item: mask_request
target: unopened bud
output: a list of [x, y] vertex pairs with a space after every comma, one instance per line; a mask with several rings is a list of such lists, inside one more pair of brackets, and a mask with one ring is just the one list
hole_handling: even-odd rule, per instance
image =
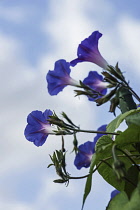
[[126, 173], [125, 166], [123, 162], [119, 160], [116, 160], [113, 164], [112, 166], [115, 173], [118, 179], [119, 180], [120, 180], [125, 177]]

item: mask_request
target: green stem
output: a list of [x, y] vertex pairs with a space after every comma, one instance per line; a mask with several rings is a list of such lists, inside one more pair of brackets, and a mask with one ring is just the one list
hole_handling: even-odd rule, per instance
[[62, 134], [62, 140], [61, 138], [62, 142], [62, 152], [65, 152], [64, 142], [64, 138]]
[[114, 133], [102, 131], [86, 130], [80, 129], [76, 129], [72, 128], [70, 129], [76, 132], [80, 132], [91, 133], [106, 134], [117, 135], [120, 135], [118, 133]]
[[[111, 159], [113, 157], [111, 156], [105, 159], [100, 161], [97, 165], [97, 167], [91, 172], [93, 173], [98, 169], [101, 164], [107, 160]], [[70, 179], [81, 179], [86, 178], [91, 174], [88, 174], [83, 176], [77, 177], [71, 177], [71, 176], [67, 178]], [[116, 155], [119, 157], [125, 157], [125, 155]], [[135, 155], [137, 154], [133, 155], [129, 155], [132, 156], [140, 156], [140, 155]], [[109, 167], [110, 167], [110, 166], [109, 165]]]
[[140, 97], [135, 93], [131, 87], [129, 87], [129, 89], [133, 96], [140, 102]]
[[[88, 174], [83, 176], [77, 177], [69, 177], [69, 179], [81, 179], [86, 178], [91, 174]], [[96, 168], [91, 172], [94, 173], [99, 167], [99, 166], [104, 162], [100, 161]]]
[[[112, 168], [112, 166], [108, 163], [105, 161], [111, 158], [110, 156], [109, 158], [107, 158], [103, 160], [101, 160], [97, 166], [92, 172], [92, 174], [97, 170], [102, 163], [104, 163], [108, 165], [108, 166]], [[87, 175], [79, 177], [69, 177], [69, 179], [79, 179], [86, 178], [91, 174], [87, 174]]]
[[117, 161], [117, 157], [115, 152], [116, 146], [116, 145], [115, 143], [112, 147], [112, 155], [115, 163]]
[[131, 157], [124, 151], [118, 148], [115, 148], [120, 151], [124, 154], [126, 155], [124, 156], [127, 156], [130, 160], [136, 167], [138, 170], [139, 172], [140, 170], [140, 168], [139, 167]]
[[135, 185], [132, 181], [125, 177], [123, 178], [130, 183], [135, 187], [137, 187], [137, 185]]
[[[128, 83], [124, 80], [123, 82], [126, 84], [122, 86], [127, 87], [135, 98], [140, 102], [140, 98], [134, 90], [130, 87]], [[127, 86], [125, 86], [125, 85], [126, 85]]]
[[111, 168], [113, 167], [107, 162], [105, 161], [107, 160], [100, 160], [107, 165]]

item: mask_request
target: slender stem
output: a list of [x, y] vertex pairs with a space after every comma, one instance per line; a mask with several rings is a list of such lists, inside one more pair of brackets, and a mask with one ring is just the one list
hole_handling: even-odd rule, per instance
[[[107, 160], [111, 159], [113, 157], [111, 156], [105, 159], [100, 161], [97, 166], [92, 172], [93, 173], [98, 169], [101, 164]], [[71, 176], [67, 178], [72, 179], [81, 179], [86, 178], [91, 174], [88, 174], [83, 176], [77, 177], [71, 177]], [[116, 155], [119, 157], [125, 157], [125, 155]], [[140, 155], [134, 154], [136, 155], [131, 154], [133, 155], [129, 155], [132, 156], [140, 156]], [[109, 165], [109, 167], [110, 167], [110, 166]]]
[[[108, 160], [112, 158], [112, 157], [113, 156], [109, 157], [100, 161], [97, 165], [97, 166], [92, 172], [92, 174], [97, 170], [102, 163], [106, 163], [108, 166], [112, 168], [111, 165], [106, 162]], [[90, 174], [90, 173], [84, 176], [78, 177], [69, 177], [69, 179], [80, 179], [88, 177]]]
[[112, 155], [115, 163], [117, 161], [117, 157], [115, 152], [116, 146], [116, 145], [115, 143], [112, 147]]
[[127, 86], [127, 87], [131, 92], [134, 97], [140, 102], [140, 98], [134, 90], [130, 87], [128, 83], [124, 80], [123, 82], [127, 85], [126, 86], [124, 84], [125, 88]]
[[100, 131], [89, 130], [77, 129], [73, 128], [70, 130], [76, 131], [74, 132], [79, 132], [92, 133], [106, 134], [116, 135], [120, 135], [118, 133], [112, 132], [114, 133], [110, 132]]
[[129, 89], [135, 98], [140, 102], [140, 97], [135, 93], [131, 87], [129, 87]]
[[135, 187], [136, 187], [138, 186], [134, 184], [131, 180], [126, 177], [123, 178], [130, 183]]
[[64, 142], [64, 138], [62, 134], [62, 140], [61, 138], [62, 142], [62, 152], [65, 152]]
[[[83, 176], [77, 177], [69, 177], [69, 179], [81, 179], [86, 178], [91, 174], [88, 174]], [[102, 163], [102, 161], [100, 161], [96, 168], [91, 172], [94, 173], [99, 167]]]
[[140, 170], [140, 168], [139, 167], [131, 157], [124, 151], [118, 148], [115, 148], [120, 151], [124, 154], [126, 155], [124, 156], [127, 156], [130, 160], [136, 167], [138, 170], [139, 172]]
[[107, 162], [105, 161], [107, 160], [100, 160], [103, 162], [111, 168], [113, 167]]
[[[71, 128], [65, 127], [65, 128], [69, 130], [61, 130], [57, 131], [53, 130], [56, 131], [48, 134], [53, 135], [72, 135], [78, 132], [89, 133], [93, 133], [107, 135], [109, 134], [114, 135], [119, 135], [119, 133], [112, 132], [114, 133], [110, 132], [100, 131], [89, 130], [85, 130], [81, 129]], [[64, 125], [63, 127], [64, 129]], [[72, 131], [74, 132], [71, 132]]]

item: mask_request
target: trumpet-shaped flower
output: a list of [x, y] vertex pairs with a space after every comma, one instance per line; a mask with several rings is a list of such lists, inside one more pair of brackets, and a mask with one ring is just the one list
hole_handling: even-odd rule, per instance
[[[101, 136], [106, 134], [97, 134], [96, 137], [95, 137], [93, 142], [89, 141], [86, 142], [78, 147], [78, 154], [77, 152], [74, 162], [74, 166], [75, 164], [76, 168], [80, 170], [83, 167], [87, 168], [89, 167], [91, 162], [92, 156], [95, 152], [95, 147], [96, 143]], [[99, 126], [98, 131], [106, 131], [106, 126], [108, 125], [104, 125], [100, 127]]]
[[71, 72], [70, 68], [70, 64], [64, 60], [62, 59], [57, 61], [56, 60], [54, 70], [52, 71], [49, 70], [48, 75], [47, 73], [46, 79], [48, 83], [48, 91], [50, 95], [57, 95], [60, 91], [64, 90], [62, 89], [68, 85], [74, 86], [79, 85], [79, 83], [70, 77], [70, 72]]
[[27, 140], [32, 142], [37, 146], [42, 146], [45, 142], [49, 134], [53, 134], [54, 133], [51, 126], [49, 120], [48, 122], [49, 116], [51, 116], [53, 114], [51, 110], [46, 110], [42, 113], [41, 111], [35, 110], [37, 111], [33, 111], [28, 115], [27, 119], [27, 123], [28, 123], [25, 129], [24, 134]]
[[[107, 91], [107, 89], [108, 83], [103, 81], [103, 79], [102, 75], [100, 75], [95, 71], [90, 71], [88, 77], [86, 77], [83, 81], [84, 84], [87, 85], [95, 91], [101, 93], [99, 94], [105, 95]], [[98, 98], [103, 97], [99, 95], [98, 96], [94, 98], [89, 96], [88, 97], [89, 100], [92, 101], [93, 101]]]
[[74, 162], [74, 166], [75, 164], [76, 168], [80, 170], [83, 167], [88, 168], [90, 165], [93, 153], [95, 152], [95, 142], [92, 142], [88, 141], [78, 147], [78, 152], [76, 156]]
[[101, 68], [106, 69], [108, 64], [106, 60], [102, 57], [98, 49], [98, 42], [99, 38], [103, 35], [100, 32], [96, 31], [94, 31], [88, 38], [84, 39], [78, 47], [77, 54], [78, 58], [75, 59], [70, 62], [71, 67], [72, 66], [75, 66], [77, 63], [86, 61], [88, 62], [92, 62], [96, 64], [101, 67]]
[[[106, 135], [108, 134], [103, 134], [97, 133], [97, 134], [94, 139], [95, 142], [97, 142], [97, 141], [101, 136]], [[103, 125], [96, 130], [98, 131], [106, 131], [106, 129], [107, 125]]]

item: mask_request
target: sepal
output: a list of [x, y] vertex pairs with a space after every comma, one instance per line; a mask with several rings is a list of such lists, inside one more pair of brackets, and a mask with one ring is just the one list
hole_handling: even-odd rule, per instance
[[97, 104], [97, 106], [99, 106], [109, 101], [113, 96], [116, 92], [117, 88], [115, 88], [111, 91], [109, 91], [111, 92], [101, 98], [96, 99], [95, 101]]

